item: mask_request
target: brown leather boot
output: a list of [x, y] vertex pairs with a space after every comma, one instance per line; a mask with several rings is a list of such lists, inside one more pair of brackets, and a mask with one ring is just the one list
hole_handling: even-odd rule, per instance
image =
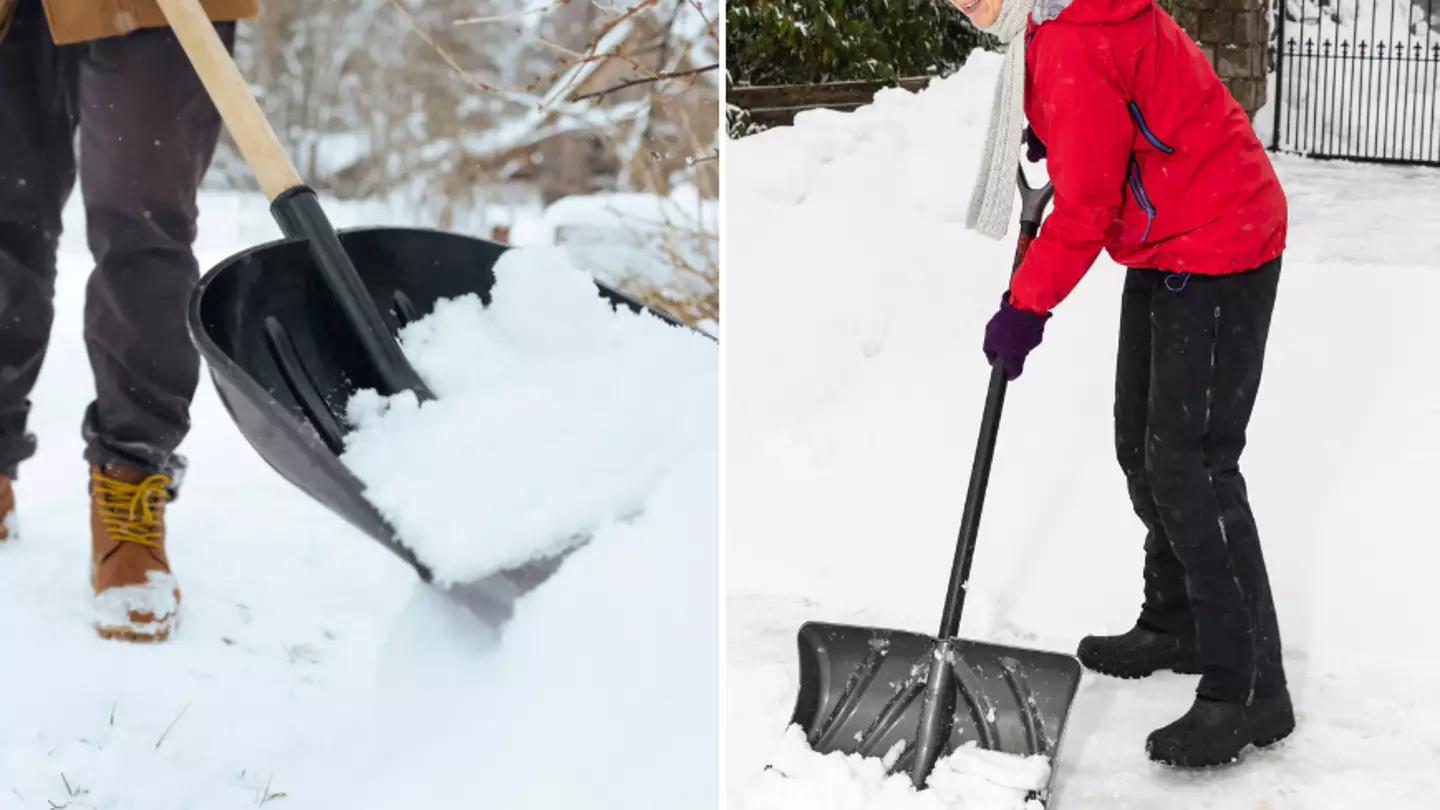
[[0, 475], [0, 543], [13, 539], [17, 536], [17, 525], [15, 511], [16, 506], [12, 480], [8, 476]]
[[148, 475], [133, 469], [109, 466], [102, 468], [91, 465], [92, 584], [95, 594], [95, 625], [100, 637], [139, 641], [164, 641], [177, 624], [180, 595], [178, 585], [170, 570], [165, 550], [164, 509], [170, 498], [168, 475]]

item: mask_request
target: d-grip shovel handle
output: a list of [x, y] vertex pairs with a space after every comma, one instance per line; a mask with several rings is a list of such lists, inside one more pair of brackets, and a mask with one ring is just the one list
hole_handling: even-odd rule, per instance
[[[996, 442], [1007, 382], [1003, 364], [998, 357], [993, 364], [969, 484], [960, 524], [957, 546], [938, 635], [942, 639], [953, 638], [959, 627], [981, 514]], [[1011, 274], [1018, 270], [1031, 243], [1038, 233], [1045, 209], [1053, 196], [1053, 185], [1048, 181], [1040, 189], [1029, 186], [1022, 167], [1017, 167], [1019, 188], [1022, 200], [1019, 234]]]
[[413, 391], [422, 401], [434, 398], [393, 337], [319, 204], [317, 196], [302, 181], [199, 0], [157, 0], [160, 7], [245, 160], [271, 204], [271, 212], [286, 237], [307, 239], [320, 273], [379, 379], [374, 381], [381, 394], [392, 395], [403, 390]]

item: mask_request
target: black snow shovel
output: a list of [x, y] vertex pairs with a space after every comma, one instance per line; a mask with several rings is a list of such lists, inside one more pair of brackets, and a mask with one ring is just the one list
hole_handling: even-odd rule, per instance
[[[816, 751], [894, 758], [889, 773], [908, 771], [913, 785], [922, 790], [936, 762], [964, 744], [1021, 756], [1042, 755], [1054, 763], [1082, 670], [1075, 656], [957, 638], [1007, 382], [1002, 363], [993, 365], [940, 628], [936, 636], [892, 629], [808, 622], [798, 632], [800, 683], [792, 721], [805, 731], [809, 745]], [[1018, 180], [1023, 201], [1014, 268], [1018, 269], [1052, 195], [1053, 187], [1031, 188], [1021, 168]], [[1029, 797], [1047, 803], [1051, 781]]]
[[[439, 300], [475, 293], [488, 307], [495, 278], [492, 269], [508, 245], [430, 229], [385, 227], [335, 231], [320, 207], [316, 194], [303, 183], [198, 0], [159, 0], [161, 8], [270, 204], [284, 238], [231, 256], [202, 277], [189, 305], [189, 328], [227, 410], [249, 443], [287, 480], [412, 565], [424, 582], [432, 582], [432, 570], [418, 558], [364, 495], [364, 484], [338, 459], [350, 428], [343, 409], [356, 390], [370, 388], [385, 396], [411, 391], [424, 402], [435, 398], [403, 353], [395, 337], [403, 326], [427, 315]], [[513, 599], [543, 581], [560, 565], [553, 557], [452, 589], [451, 593], [483, 618], [503, 620]], [[685, 324], [597, 281], [598, 294], [614, 305], [651, 312], [674, 326]]]

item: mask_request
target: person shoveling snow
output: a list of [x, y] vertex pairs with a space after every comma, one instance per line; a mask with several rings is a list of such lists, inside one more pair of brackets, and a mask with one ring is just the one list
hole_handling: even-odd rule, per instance
[[1152, 0], [952, 0], [976, 25], [1007, 43], [990, 131], [966, 224], [985, 236], [999, 237], [1007, 223], [1024, 122], [1045, 158], [1056, 202], [985, 331], [983, 353], [1018, 378], [1027, 355], [1040, 344], [1046, 322], [1104, 250], [1126, 270], [1115, 388], [1116, 448], [1136, 513], [1145, 527], [1145, 598], [1136, 625], [1124, 635], [1085, 638], [1078, 647], [1081, 663], [1100, 673], [1133, 679], [1164, 669], [1201, 675], [1192, 706], [1181, 718], [1151, 733], [1145, 745], [1151, 759], [1176, 766], [1210, 766], [1232, 761], [1250, 744], [1268, 746], [1288, 736], [1296, 726], [1283, 667], [1275, 608], [1239, 461], [1258, 388], [1287, 230], [1286, 196], [1250, 121], [1192, 39]]
[[[0, 646], [25, 653], [0, 656], [0, 681], [44, 685], [0, 695], [0, 807], [143, 808], [150, 810], [289, 808], [305, 810], [472, 807], [479, 783], [487, 809], [518, 810], [529, 807], [714, 808], [718, 791], [718, 448], [717, 353], [714, 342], [685, 330], [616, 313], [602, 297], [582, 348], [569, 320], [552, 351], [527, 353], [532, 362], [558, 371], [562, 355], [645, 364], [665, 351], [639, 349], [683, 335], [695, 337], [694, 365], [652, 367], [656, 377], [675, 371], [669, 403], [701, 402], [703, 408], [653, 421], [645, 437], [678, 453], [649, 489], [612, 509], [591, 499], [590, 514], [610, 514], [543, 584], [518, 601], [507, 624], [495, 632], [277, 475], [235, 429], [213, 387], [198, 389], [186, 495], [191, 506], [173, 512], [173, 530], [208, 542], [183, 545], [181, 563], [193, 578], [186, 623], [162, 648], [132, 650], [101, 643], [86, 625], [86, 582], [71, 576], [87, 550], [74, 542], [73, 516], [87, 504], [84, 488], [65, 484], [84, 443], [65, 413], [91, 379], [80, 331], [86, 267], [82, 205], [76, 199], [68, 210], [58, 275], [56, 339], [37, 389], [35, 429], [52, 451], [38, 455], [20, 492], [29, 540], [0, 545], [0, 590], [6, 601]], [[558, 286], [556, 306], [586, 321], [592, 294], [568, 298], [582, 274], [565, 268], [551, 250], [516, 249], [505, 265], [491, 312], [480, 315], [458, 298], [436, 318], [434, 352], [448, 350], [442, 319], [472, 330], [537, 313], [533, 305], [497, 293], [524, 287], [527, 271]], [[201, 264], [243, 251], [268, 212], [247, 193], [202, 192]], [[536, 456], [553, 460], [573, 424], [614, 425], [633, 436], [638, 414], [605, 410], [628, 401], [621, 382], [550, 409], [573, 408]], [[452, 540], [479, 545], [503, 517], [472, 511], [475, 492], [443, 507], [455, 526]], [[473, 478], [495, 478], [494, 459], [481, 456], [450, 469]], [[263, 511], [265, 532], [233, 516], [237, 499]], [[548, 488], [523, 500], [569, 510], [565, 492]], [[370, 216], [365, 203], [335, 203], [347, 226]], [[437, 465], [454, 462], [463, 438], [432, 448]], [[522, 350], [519, 341], [494, 339], [486, 349], [512, 359]], [[559, 391], [590, 379], [581, 374], [529, 385]], [[673, 662], [693, 667], [683, 690], [673, 688]], [[667, 440], [660, 429], [675, 424], [695, 441]], [[535, 414], [515, 423], [517, 432], [540, 433]], [[542, 473], [528, 468], [511, 472], [534, 483]], [[467, 373], [486, 374], [477, 351]], [[588, 729], [604, 729], [606, 745], [597, 746]], [[579, 475], [561, 464], [555, 476]], [[634, 337], [654, 327], [654, 341]]]
[[[726, 415], [727, 779], [732, 798], [759, 786], [798, 696], [795, 627], [812, 619], [931, 630], [968, 473], [963, 456], [975, 441], [989, 369], [976, 346], [1011, 264], [1014, 242], [989, 240], [965, 228], [966, 194], [977, 169], [1002, 54], [976, 50], [959, 70], [914, 93], [890, 88], [854, 112], [809, 111], [784, 126], [727, 143]], [[1414, 317], [1413, 301], [1440, 295], [1433, 257], [1440, 254], [1440, 171], [1426, 167], [1375, 166], [1271, 155], [1290, 208], [1283, 299], [1276, 309], [1244, 462], [1283, 632], [1286, 677], [1299, 721], [1294, 734], [1270, 749], [1246, 752], [1241, 767], [1178, 773], [1148, 761], [1143, 742], [1193, 701], [1197, 676], [1160, 671], [1141, 682], [1084, 674], [1052, 779], [1056, 810], [1274, 808], [1429, 807], [1440, 782], [1430, 766], [1440, 749], [1440, 710], [1427, 698], [1426, 679], [1440, 659], [1399, 617], [1423, 613], [1437, 552], [1415, 539], [1432, 530], [1431, 489], [1440, 476], [1440, 377], [1430, 348], [1440, 343], [1440, 320]], [[1113, 449], [1114, 360], [1125, 270], [1103, 255], [1062, 306], [1007, 397], [962, 633], [980, 641], [1070, 651], [1088, 634], [1127, 631], [1143, 598], [1141, 534]], [[1357, 298], [1357, 283], [1368, 278], [1411, 295]]]
[[[31, 397], [51, 340], [61, 215], [78, 173], [83, 187], [89, 239], [95, 262], [85, 307], [85, 335], [96, 393], [82, 420], [90, 492], [92, 624], [102, 638], [163, 642], [179, 624], [181, 589], [167, 555], [167, 506], [177, 497], [186, 462], [177, 450], [191, 430], [190, 408], [201, 373], [200, 358], [186, 331], [185, 306], [199, 275], [193, 247], [198, 217], [195, 196], [219, 141], [221, 121], [154, 3], [143, 0], [121, 13], [74, 0], [0, 2], [0, 144], [0, 423], [0, 542], [20, 540], [13, 481], [37, 450], [37, 438], [29, 428]], [[256, 0], [229, 0], [208, 5], [218, 33], [233, 46], [236, 21], [258, 13]], [[77, 534], [86, 521], [76, 515]]]

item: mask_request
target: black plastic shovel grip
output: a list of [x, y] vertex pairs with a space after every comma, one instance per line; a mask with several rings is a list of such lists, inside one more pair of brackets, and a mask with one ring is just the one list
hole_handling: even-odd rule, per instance
[[[938, 635], [942, 639], [953, 638], [957, 633], [962, 614], [982, 509], [993, 459], [1007, 383], [1003, 364], [998, 358], [993, 363], [965, 502], [960, 523], [957, 544]], [[1021, 218], [1011, 276], [1020, 267], [1031, 243], [1038, 234], [1044, 211], [1053, 195], [1053, 186], [1048, 182], [1038, 189], [1030, 186], [1026, 180], [1023, 169], [1017, 167], [1019, 187], [1022, 199]]]
[[306, 185], [292, 187], [278, 195], [271, 204], [272, 215], [286, 237], [306, 240], [324, 283], [330, 291], [379, 379], [380, 393], [390, 396], [409, 389], [422, 401], [434, 400], [435, 396], [411, 364], [386, 326], [381, 315], [323, 210], [314, 191]]

